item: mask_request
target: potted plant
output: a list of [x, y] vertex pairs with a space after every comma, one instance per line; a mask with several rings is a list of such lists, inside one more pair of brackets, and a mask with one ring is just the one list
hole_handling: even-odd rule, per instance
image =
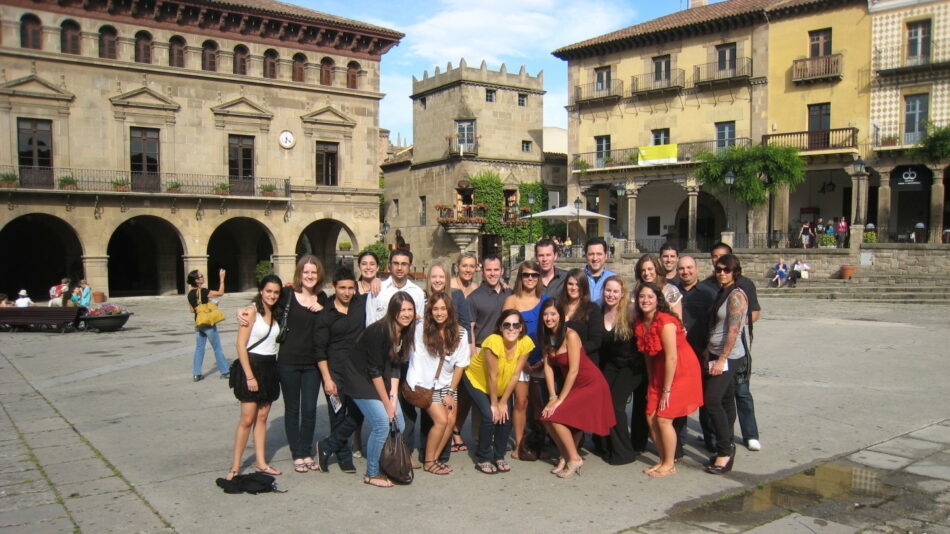
[[58, 178], [58, 184], [60, 189], [65, 190], [74, 190], [74, 191], [78, 189], [78, 182], [73, 176], [69, 175], [65, 175]]
[[610, 156], [606, 156], [603, 160], [605, 166], [608, 167], [612, 167], [617, 165], [616, 161]]
[[877, 243], [878, 239], [876, 230], [871, 229], [864, 231], [863, 236], [863, 243]]
[[819, 248], [836, 248], [836, 240], [834, 235], [824, 234], [819, 235], [818, 240]]
[[350, 242], [340, 242], [338, 245], [339, 250], [344, 251], [350, 251], [352, 246]]
[[881, 138], [880, 145], [883, 146], [897, 146], [899, 139], [897, 135], [886, 135]]
[[115, 191], [121, 192], [125, 192], [130, 191], [130, 182], [125, 179], [118, 179], [111, 182], [113, 187]]
[[95, 329], [101, 332], [111, 332], [122, 328], [132, 314], [123, 307], [112, 304], [104, 304], [97, 307], [88, 309], [85, 315], [80, 317], [79, 320], [84, 322], [87, 329]]
[[269, 197], [276, 197], [276, 186], [272, 184], [264, 184], [258, 187], [260, 191], [262, 196]]
[[227, 195], [231, 186], [231, 183], [219, 183], [214, 186], [214, 193], [218, 195]]
[[166, 192], [171, 193], [181, 193], [181, 183], [176, 181], [172, 181], [167, 183], [166, 188]]
[[7, 188], [12, 188], [16, 187], [18, 182], [18, 178], [17, 174], [10, 172], [0, 174], [0, 187]]
[[638, 161], [638, 153], [635, 151], [631, 151], [628, 155], [628, 159], [631, 164], [636, 164]]

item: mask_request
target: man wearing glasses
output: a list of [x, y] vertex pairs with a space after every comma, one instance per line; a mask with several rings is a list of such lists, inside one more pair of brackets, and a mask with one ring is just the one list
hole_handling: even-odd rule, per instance
[[390, 254], [389, 264], [390, 276], [382, 282], [379, 294], [375, 300], [375, 308], [367, 307], [366, 312], [368, 325], [384, 317], [390, 300], [396, 292], [405, 291], [413, 299], [416, 309], [417, 318], [421, 317], [425, 304], [425, 295], [423, 289], [409, 280], [413, 259], [412, 253], [405, 249], [397, 249]]

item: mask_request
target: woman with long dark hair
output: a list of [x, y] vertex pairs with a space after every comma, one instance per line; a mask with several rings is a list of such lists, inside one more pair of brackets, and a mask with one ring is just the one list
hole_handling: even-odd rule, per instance
[[[541, 414], [541, 420], [556, 443], [561, 455], [552, 473], [561, 478], [569, 478], [575, 475], [584, 463], [578, 452], [578, 444], [585, 431], [606, 437], [616, 422], [609, 388], [601, 372], [586, 354], [578, 334], [566, 325], [564, 305], [548, 300], [541, 305], [542, 326], [539, 333], [544, 353], [544, 370], [546, 383], [550, 393], [548, 402]], [[554, 368], [560, 369], [564, 378], [560, 391], [555, 388]]]
[[255, 466], [257, 472], [272, 475], [281, 475], [280, 471], [268, 465], [265, 453], [267, 419], [272, 403], [279, 398], [280, 392], [276, 361], [277, 347], [276, 339], [280, 331], [279, 303], [282, 285], [280, 278], [275, 275], [268, 275], [261, 280], [253, 304], [253, 310], [248, 318], [250, 324], [240, 326], [237, 335], [237, 347], [238, 359], [229, 378], [229, 382], [235, 396], [241, 403], [241, 413], [235, 434], [232, 463], [226, 479], [230, 480], [239, 474], [242, 458], [250, 433], [253, 428], [256, 461]]
[[[603, 458], [608, 464], [619, 465], [633, 462], [646, 447], [648, 428], [646, 414], [647, 373], [643, 356], [636, 347], [636, 339], [632, 326], [635, 313], [626, 284], [620, 276], [614, 275], [606, 280], [603, 287], [603, 312], [605, 333], [600, 352], [602, 370], [611, 392], [617, 424], [612, 428], [609, 436], [602, 441], [604, 452]], [[632, 397], [633, 404], [630, 424], [626, 424], [626, 403]]]
[[495, 331], [482, 342], [481, 349], [472, 359], [464, 374], [463, 381], [470, 394], [473, 404], [482, 416], [478, 431], [478, 446], [475, 469], [485, 474], [505, 473], [512, 469], [505, 459], [511, 427], [511, 402], [512, 394], [534, 344], [526, 334], [521, 314], [515, 309], [504, 309], [496, 322]]
[[604, 333], [602, 313], [599, 307], [591, 301], [589, 283], [586, 273], [581, 269], [574, 268], [569, 271], [560, 295], [557, 300], [563, 305], [565, 316], [566, 325], [578, 334], [586, 354], [599, 367], [599, 353]]
[[670, 311], [678, 317], [682, 317], [682, 294], [678, 288], [673, 284], [668, 282], [666, 277], [667, 272], [662, 263], [655, 255], [649, 254], [644, 254], [637, 262], [634, 269], [635, 277], [639, 285], [646, 283], [652, 283], [659, 287], [662, 295], [669, 305]]
[[391, 298], [384, 317], [367, 327], [360, 336], [357, 347], [344, 367], [344, 382], [346, 390], [372, 428], [367, 444], [365, 456], [368, 461], [363, 483], [379, 487], [392, 487], [392, 482], [379, 471], [379, 457], [391, 424], [395, 423], [400, 431], [406, 428], [398, 397], [398, 388], [402, 366], [408, 359], [413, 347], [416, 310], [412, 296], [399, 290]]
[[704, 353], [704, 396], [705, 408], [716, 435], [716, 455], [705, 468], [711, 474], [722, 474], [730, 472], [734, 464], [735, 448], [733, 441], [733, 430], [736, 417], [735, 388], [735, 374], [737, 369], [745, 364], [746, 354], [744, 335], [748, 309], [748, 297], [737, 283], [742, 277], [741, 265], [737, 257], [731, 254], [726, 254], [717, 260], [714, 267], [714, 273], [721, 287], [719, 294], [710, 311], [710, 334], [709, 343]]
[[638, 348], [648, 359], [647, 367], [649, 375], [646, 414], [651, 436], [659, 455], [660, 462], [642, 471], [652, 477], [663, 477], [675, 474], [675, 455], [677, 439], [673, 424], [675, 418], [688, 416], [702, 406], [702, 383], [697, 359], [686, 339], [685, 331], [679, 318], [672, 311], [660, 288], [655, 284], [647, 282], [639, 285], [636, 291], [637, 311], [634, 326]]
[[428, 296], [421, 326], [416, 328], [414, 346], [410, 356], [406, 380], [407, 387], [413, 391], [417, 386], [432, 389], [431, 403], [425, 411], [431, 421], [425, 436], [423, 469], [431, 474], [444, 475], [451, 473], [453, 469], [440, 460], [440, 455], [451, 437], [455, 422], [458, 397], [458, 388], [462, 375], [470, 360], [470, 351], [467, 331], [460, 327], [450, 297], [443, 291], [432, 291]]
[[[218, 330], [215, 325], [195, 326], [196, 342], [193, 360], [193, 381], [197, 382], [203, 379], [202, 368], [206, 341], [211, 343], [220, 375], [224, 379], [228, 379], [228, 362], [224, 355]], [[187, 297], [190, 311], [195, 314], [197, 305], [207, 303], [209, 299], [221, 297], [224, 293], [226, 270], [219, 269], [219, 286], [217, 290], [211, 290], [204, 287], [206, 280], [205, 275], [198, 270], [191, 271], [187, 276], [187, 282], [193, 289], [188, 292]]]

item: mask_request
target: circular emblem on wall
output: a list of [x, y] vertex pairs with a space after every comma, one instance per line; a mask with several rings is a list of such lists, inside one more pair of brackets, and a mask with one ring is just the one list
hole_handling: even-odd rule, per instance
[[285, 130], [280, 132], [278, 141], [280, 146], [285, 149], [289, 149], [294, 147], [296, 142], [295, 136], [290, 130]]

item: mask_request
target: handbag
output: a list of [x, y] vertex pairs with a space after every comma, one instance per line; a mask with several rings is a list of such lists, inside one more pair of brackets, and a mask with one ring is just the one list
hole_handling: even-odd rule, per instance
[[392, 480], [400, 484], [410, 484], [413, 480], [414, 475], [412, 467], [410, 452], [400, 432], [394, 422], [390, 422], [390, 431], [381, 451], [379, 461], [380, 469]]
[[433, 380], [433, 388], [425, 388], [417, 385], [414, 389], [409, 388], [405, 380], [401, 384], [401, 392], [404, 399], [412, 405], [419, 408], [426, 409], [431, 406], [433, 389], [436, 384], [444, 364], [445, 356], [442, 355]]
[[201, 298], [201, 289], [197, 288], [196, 293], [198, 304], [195, 308], [195, 323], [196, 327], [202, 327], [213, 326], [226, 318], [224, 314], [213, 302], [206, 302], [202, 303]]
[[287, 325], [291, 300], [289, 299], [294, 298], [292, 291], [285, 291], [283, 297], [287, 298], [283, 314], [280, 321], [280, 331], [277, 336], [276, 341], [277, 343], [281, 343], [285, 342], [289, 331]]

